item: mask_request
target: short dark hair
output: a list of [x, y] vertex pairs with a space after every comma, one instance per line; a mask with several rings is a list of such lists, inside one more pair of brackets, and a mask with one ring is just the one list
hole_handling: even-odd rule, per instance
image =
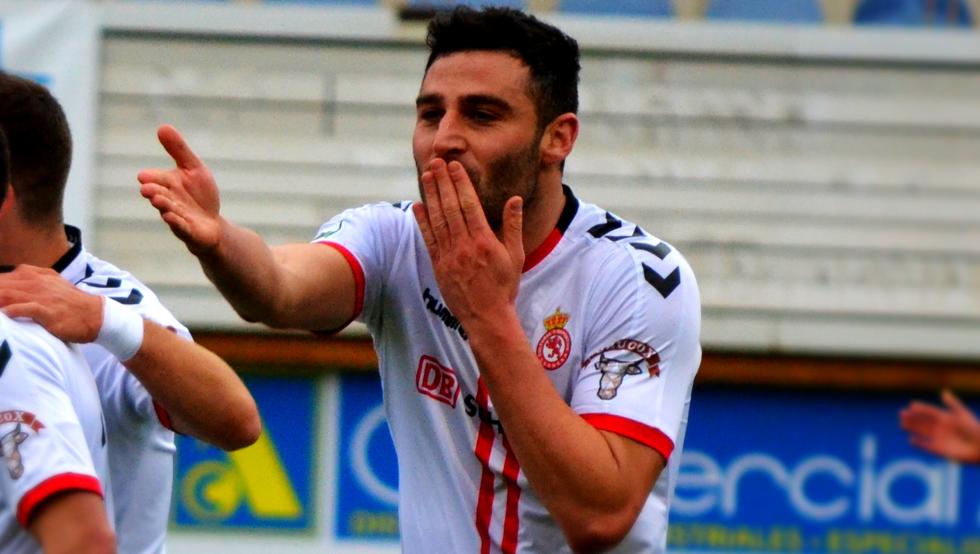
[[9, 153], [9, 180], [16, 194], [21, 215], [28, 221], [44, 224], [61, 222], [64, 191], [71, 163], [72, 151], [72, 140], [66, 117], [59, 103], [46, 88], [35, 82], [0, 71], [0, 128], [6, 133]]
[[9, 152], [6, 137], [1, 128], [0, 130], [0, 206], [2, 206], [6, 196], [9, 183]]
[[557, 28], [518, 10], [502, 7], [488, 7], [478, 11], [466, 6], [459, 6], [450, 11], [440, 13], [429, 23], [426, 43], [430, 50], [426, 72], [439, 57], [462, 51], [498, 51], [509, 52], [519, 59], [529, 68], [531, 77], [530, 94], [537, 108], [538, 122], [542, 128], [563, 113], [578, 113], [579, 50], [577, 42]]

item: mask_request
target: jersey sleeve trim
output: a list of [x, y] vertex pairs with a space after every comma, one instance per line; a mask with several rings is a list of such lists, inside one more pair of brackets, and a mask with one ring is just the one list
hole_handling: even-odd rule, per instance
[[318, 241], [316, 244], [324, 245], [332, 248], [339, 252], [345, 259], [348, 263], [352, 271], [355, 282], [355, 303], [353, 313], [346, 322], [334, 329], [322, 330], [318, 333], [327, 334], [331, 334], [344, 328], [356, 319], [362, 312], [364, 303], [365, 287], [365, 280], [363, 268], [357, 258], [344, 246], [338, 243], [329, 241]]
[[667, 435], [655, 428], [628, 418], [609, 414], [588, 413], [580, 415], [583, 419], [597, 429], [615, 433], [645, 445], [655, 450], [668, 461], [674, 447], [674, 443]]
[[37, 507], [55, 495], [65, 492], [72, 491], [90, 492], [103, 497], [103, 491], [100, 483], [96, 477], [89, 475], [73, 473], [64, 473], [47, 478], [24, 495], [18, 504], [17, 513], [18, 522], [26, 529]]
[[164, 407], [154, 400], [152, 403], [154, 411], [161, 425], [170, 431], [174, 431], [172, 421], [170, 417], [169, 413]]

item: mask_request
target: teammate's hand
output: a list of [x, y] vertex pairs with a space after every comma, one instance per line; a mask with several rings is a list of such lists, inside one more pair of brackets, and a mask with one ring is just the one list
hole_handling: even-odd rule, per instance
[[190, 148], [176, 129], [169, 125], [162, 125], [156, 133], [161, 144], [177, 165], [172, 170], [144, 169], [136, 177], [141, 184], [140, 192], [160, 213], [161, 217], [177, 237], [185, 243], [190, 251], [197, 255], [213, 250], [219, 243], [222, 231], [222, 220], [219, 214], [220, 202], [218, 190], [212, 173]]
[[424, 203], [413, 204], [413, 211], [432, 261], [436, 279], [448, 307], [464, 326], [476, 318], [497, 317], [497, 309], [515, 304], [524, 258], [522, 231], [522, 199], [516, 196], [509, 199], [504, 208], [503, 221], [499, 240], [489, 225], [474, 187], [462, 164], [435, 159], [421, 176]]
[[909, 432], [912, 444], [934, 454], [959, 462], [980, 463], [980, 420], [951, 391], [945, 390], [941, 394], [944, 408], [916, 401], [900, 412], [901, 427]]
[[30, 319], [41, 325], [51, 334], [66, 342], [87, 343], [95, 340], [102, 326], [103, 314], [103, 297], [88, 294], [78, 289], [53, 270], [20, 264], [13, 272], [0, 274], [0, 308], [8, 317]]

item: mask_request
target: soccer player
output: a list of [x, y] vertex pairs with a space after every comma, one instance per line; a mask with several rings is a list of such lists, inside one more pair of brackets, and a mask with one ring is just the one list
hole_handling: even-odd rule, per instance
[[900, 426], [909, 433], [910, 443], [930, 453], [963, 463], [980, 464], [980, 420], [955, 394], [948, 390], [943, 390], [940, 396], [945, 407], [940, 407], [915, 400], [900, 412]]
[[161, 126], [157, 136], [177, 164], [174, 170], [144, 170], [138, 175], [142, 192], [241, 316], [274, 326], [323, 330], [340, 328], [355, 317], [367, 324], [378, 350], [386, 413], [399, 459], [401, 541], [405, 553], [453, 553], [664, 552], [668, 514], [694, 377], [700, 362], [700, 306], [694, 274], [680, 253], [639, 226], [578, 198], [562, 182], [563, 165], [578, 137], [577, 98], [579, 55], [576, 42], [557, 29], [521, 12], [504, 8], [458, 9], [431, 22], [427, 39], [430, 54], [417, 99], [413, 148], [422, 202], [380, 203], [346, 211], [324, 224], [311, 243], [268, 248], [259, 236], [220, 217], [218, 191], [210, 173], [173, 127]]
[[[36, 324], [13, 321], [0, 312], [0, 461], [0, 551], [6, 554], [47, 553], [115, 553], [115, 542], [107, 512], [108, 474], [101, 411], [96, 385], [85, 361], [79, 352], [51, 336]], [[0, 214], [10, 207], [4, 202], [8, 188], [7, 142], [0, 130]]]
[[188, 434], [226, 449], [240, 448], [255, 442], [261, 429], [255, 402], [234, 371], [214, 354], [190, 341], [188, 330], [173, 317], [146, 286], [130, 274], [92, 255], [83, 246], [79, 229], [62, 224], [62, 199], [71, 158], [71, 136], [62, 108], [43, 86], [0, 72], [0, 127], [7, 135], [10, 144], [11, 190], [8, 209], [0, 216], [0, 264], [19, 266], [12, 272], [0, 276], [0, 305], [9, 316], [29, 317], [63, 340], [78, 342], [95, 375], [105, 413], [115, 505], [114, 519], [122, 553], [163, 553], [173, 479], [174, 431]]

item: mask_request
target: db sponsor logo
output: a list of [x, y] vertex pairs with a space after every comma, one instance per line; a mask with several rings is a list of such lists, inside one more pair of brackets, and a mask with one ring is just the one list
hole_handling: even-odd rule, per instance
[[460, 385], [454, 370], [441, 364], [431, 356], [423, 355], [420, 359], [416, 379], [418, 391], [423, 394], [446, 404], [455, 409], [460, 392]]

